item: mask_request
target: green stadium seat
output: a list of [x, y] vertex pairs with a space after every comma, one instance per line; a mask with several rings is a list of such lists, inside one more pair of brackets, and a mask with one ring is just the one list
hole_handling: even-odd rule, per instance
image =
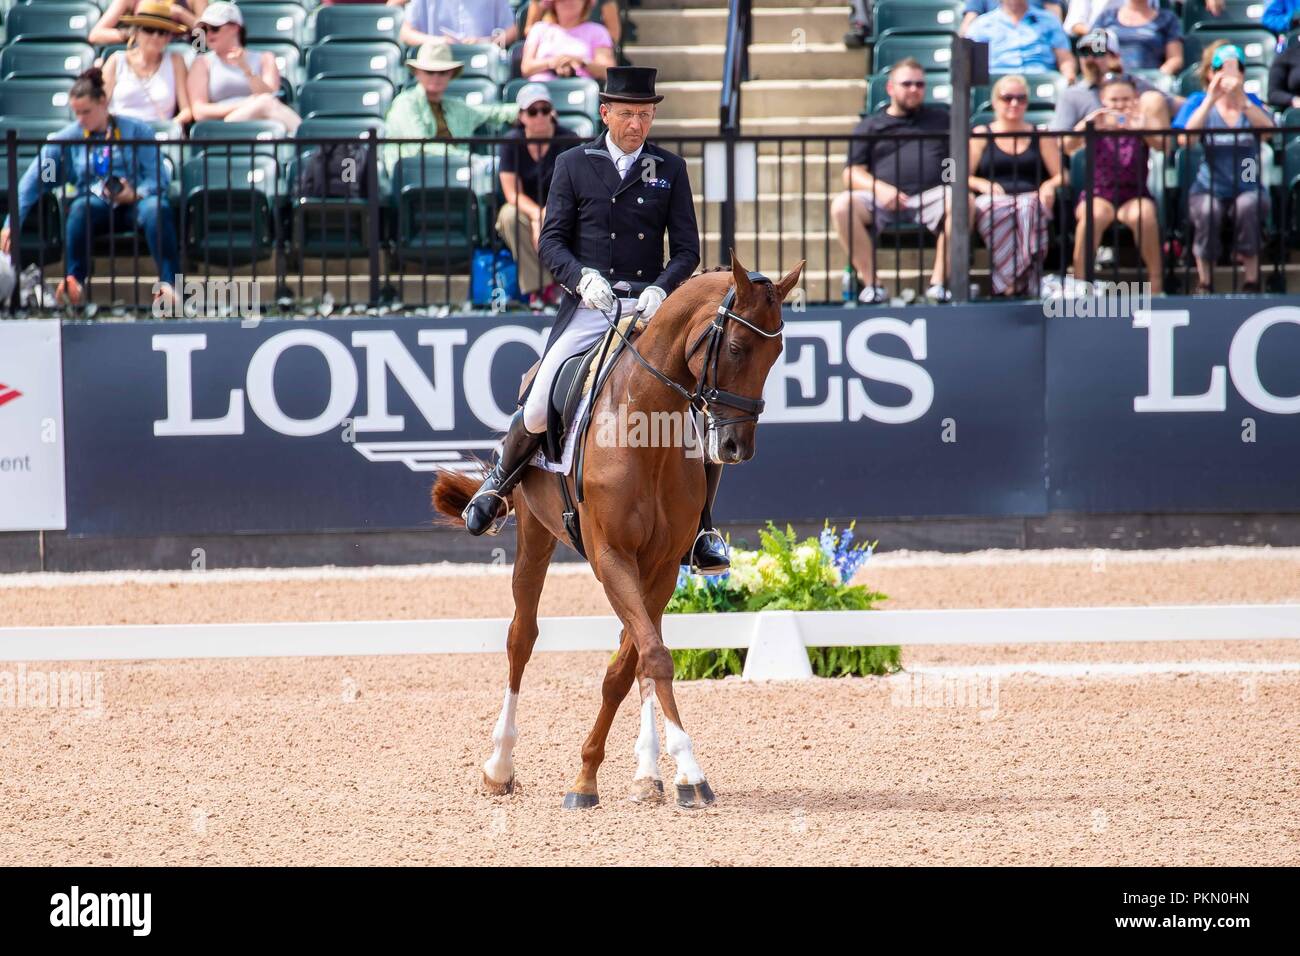
[[259, 261], [271, 255], [278, 237], [276, 219], [279, 191], [277, 162], [272, 156], [230, 157], [210, 152], [185, 162], [182, 173], [182, 189], [185, 230], [182, 242], [186, 255], [208, 265], [231, 267]]
[[875, 4], [873, 21], [876, 39], [895, 34], [922, 33], [956, 30], [962, 19], [963, 0], [882, 0]]
[[461, 76], [450, 81], [447, 88], [446, 96], [464, 99], [469, 105], [483, 105], [500, 103], [499, 88], [494, 81], [480, 77], [465, 77]]
[[0, 79], [52, 77], [65, 77], [70, 80], [91, 66], [95, 58], [94, 49], [82, 41], [31, 41], [6, 46], [0, 53]]
[[388, 79], [396, 88], [405, 80], [407, 71], [403, 65], [403, 50], [396, 44], [385, 40], [369, 42], [329, 42], [317, 45], [307, 50], [306, 77], [312, 80], [327, 78], [364, 78], [378, 76]]
[[477, 200], [472, 190], [469, 164], [466, 158], [441, 156], [406, 157], [399, 160], [394, 171], [392, 200], [396, 216], [396, 256], [399, 269], [415, 263], [429, 274], [466, 270], [478, 241]]
[[394, 93], [392, 84], [382, 76], [365, 79], [324, 79], [305, 82], [298, 97], [298, 112], [304, 118], [331, 116], [371, 116], [382, 119], [390, 106]]
[[[60, 210], [57, 195], [50, 191], [42, 195], [37, 205], [23, 223], [16, 241], [19, 255], [16, 265], [20, 270], [31, 263], [50, 264], [62, 259], [63, 240]], [[16, 150], [18, 175], [20, 178], [42, 147], [44, 140], [67, 125], [67, 120], [4, 116], [0, 116], [0, 142], [4, 142], [10, 130], [15, 132], [20, 141]], [[8, 162], [0, 162], [0, 193], [7, 194], [9, 187]]]
[[[599, 109], [599, 86], [594, 80], [587, 78], [563, 78], [544, 81], [552, 96], [552, 103], [561, 115], [578, 114], [588, 116], [596, 126], [600, 124]], [[501, 102], [513, 102], [516, 98], [519, 90], [528, 80], [517, 78], [508, 83], [502, 92]]]
[[[322, 118], [303, 121], [297, 132], [298, 150], [288, 167], [288, 177], [292, 226], [291, 252], [299, 264], [306, 258], [354, 258], [367, 255], [369, 250], [369, 204], [366, 198], [323, 198], [303, 196], [299, 194], [299, 170], [321, 146], [315, 140], [341, 138], [383, 138], [385, 124], [378, 119]], [[382, 153], [377, 152], [380, 202], [388, 191], [388, 179], [382, 164]]]
[[318, 44], [331, 41], [373, 41], [385, 39], [398, 44], [403, 14], [401, 10], [380, 4], [358, 4], [352, 5], [319, 7], [313, 16], [313, 29], [314, 43]]
[[239, 4], [244, 18], [249, 47], [254, 47], [272, 42], [291, 42], [300, 48], [305, 45], [307, 33], [306, 29], [307, 13], [298, 3], [283, 2]]
[[36, 40], [45, 41], [74, 40], [85, 41], [91, 28], [101, 15], [97, 5], [81, 0], [59, 0], [59, 2], [46, 2], [23, 4], [13, 7], [8, 11], [5, 21], [7, 44]]
[[1225, 26], [1215, 23], [1199, 25], [1184, 36], [1184, 63], [1197, 64], [1205, 46], [1218, 39], [1225, 39], [1239, 46], [1243, 52], [1246, 66], [1267, 66], [1271, 64], [1276, 51], [1276, 37], [1269, 31], [1260, 27]]
[[494, 44], [452, 44], [451, 51], [454, 59], [466, 65], [457, 79], [476, 77], [488, 79], [499, 85], [505, 84], [510, 78], [510, 63], [508, 54]]
[[1189, 31], [1199, 24], [1203, 24], [1208, 27], [1245, 26], [1259, 26], [1264, 11], [1268, 5], [1268, 0], [1224, 0], [1224, 12], [1216, 18], [1207, 12], [1204, 0], [1184, 0], [1183, 9], [1183, 23], [1185, 31]]
[[0, 84], [0, 115], [33, 118], [63, 119], [65, 124], [72, 120], [68, 92], [71, 85], [67, 78], [34, 78], [30, 79], [10, 79]]
[[[288, 134], [284, 126], [278, 122], [265, 120], [232, 121], [216, 120], [203, 120], [193, 124], [190, 131], [191, 148], [188, 155], [195, 157], [209, 153], [218, 158], [229, 155], [246, 159], [252, 155], [280, 155], [284, 160], [292, 155], [292, 147], [282, 145], [278, 150], [272, 141], [288, 139]], [[206, 143], [212, 140], [248, 140], [249, 146], [211, 146]]]
[[585, 140], [591, 140], [596, 135], [596, 125], [588, 116], [577, 114], [560, 114], [559, 123], [573, 131], [575, 135]]
[[879, 72], [886, 72], [891, 65], [910, 56], [919, 61], [927, 72], [945, 72], [950, 69], [952, 40], [955, 34], [951, 32], [934, 32], [926, 34], [894, 34], [883, 38], [876, 43], [873, 55], [873, 66]]

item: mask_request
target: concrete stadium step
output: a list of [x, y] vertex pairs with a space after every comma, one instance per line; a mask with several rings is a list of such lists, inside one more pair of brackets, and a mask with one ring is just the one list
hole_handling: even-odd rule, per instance
[[[760, 194], [782, 193], [796, 198], [805, 193], [809, 195], [841, 191], [845, 156], [844, 152], [820, 153], [809, 144], [806, 161], [801, 162], [798, 144], [794, 144], [794, 148], [783, 157], [762, 153], [758, 157], [757, 187]], [[697, 156], [686, 159], [694, 193], [703, 194], [703, 160]]]
[[[847, 5], [803, 7], [788, 2], [779, 7], [754, 9], [753, 40], [757, 44], [794, 42], [798, 36], [807, 43], [834, 43], [842, 45], [843, 36], [847, 31], [851, 8]], [[725, 44], [728, 9], [715, 4], [707, 8], [669, 9], [636, 8], [629, 15], [636, 26], [638, 39], [642, 43], [668, 45]], [[652, 62], [641, 65], [658, 65]]]
[[[863, 50], [846, 49], [842, 42], [817, 42], [754, 43], [750, 49], [750, 80], [805, 80], [813, 76], [830, 77], [864, 77], [867, 72], [867, 61]], [[655, 66], [667, 81], [719, 80], [723, 70], [725, 50], [724, 45], [711, 43], [688, 46], [678, 45], [630, 45], [625, 48], [631, 62]]]
[[[806, 230], [823, 231], [831, 229], [830, 206], [835, 194], [820, 193], [792, 194], [760, 193], [757, 206], [759, 232], [800, 233]], [[721, 220], [722, 203], [704, 202], [697, 191], [695, 198], [697, 221], [703, 226], [714, 229]], [[737, 228], [754, 229], [755, 203], [737, 203]]]
[[[815, 117], [824, 116], [837, 117], [856, 116], [863, 107], [866, 91], [865, 77], [854, 79], [805, 80], [755, 80], [744, 83], [741, 99], [742, 120], [797, 116]], [[717, 119], [720, 104], [721, 83], [717, 81], [671, 81], [657, 84], [657, 89], [666, 96], [660, 104], [656, 115], [666, 120], [691, 119]]]

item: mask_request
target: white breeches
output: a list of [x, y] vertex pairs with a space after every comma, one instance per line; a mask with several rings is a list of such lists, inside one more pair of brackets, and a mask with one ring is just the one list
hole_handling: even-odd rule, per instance
[[[547, 408], [551, 386], [560, 367], [567, 358], [593, 346], [610, 327], [608, 319], [598, 310], [580, 307], [573, 314], [564, 330], [543, 356], [524, 406], [524, 424], [528, 431], [539, 434], [546, 430]], [[627, 316], [636, 309], [637, 299], [622, 299], [622, 315]]]

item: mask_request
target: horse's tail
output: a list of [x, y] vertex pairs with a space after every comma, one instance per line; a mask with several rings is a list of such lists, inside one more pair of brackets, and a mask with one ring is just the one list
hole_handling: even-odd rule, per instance
[[451, 526], [463, 527], [462, 512], [486, 476], [488, 467], [481, 462], [477, 462], [469, 471], [439, 471], [431, 492], [432, 504], [438, 514], [434, 519], [436, 523]]

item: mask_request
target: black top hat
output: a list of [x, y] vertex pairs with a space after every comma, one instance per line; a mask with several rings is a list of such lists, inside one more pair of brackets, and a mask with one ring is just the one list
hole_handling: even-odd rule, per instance
[[658, 103], [665, 97], [655, 94], [655, 80], [658, 70], [649, 67], [623, 66], [608, 68], [606, 72], [606, 89], [598, 95], [603, 102]]

